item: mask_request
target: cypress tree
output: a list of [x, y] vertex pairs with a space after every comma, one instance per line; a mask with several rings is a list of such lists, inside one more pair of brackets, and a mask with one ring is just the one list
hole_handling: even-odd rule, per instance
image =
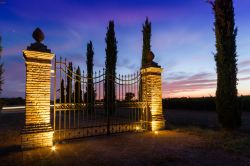
[[105, 82], [105, 87], [104, 85], [105, 90], [105, 94], [104, 98], [105, 108], [106, 111], [111, 113], [115, 111], [115, 81], [116, 71], [117, 53], [117, 41], [115, 36], [114, 25], [114, 21], [109, 21], [109, 26], [107, 27], [106, 40], [105, 38], [106, 44], [106, 60], [105, 65], [106, 69], [105, 74], [106, 75]]
[[72, 77], [73, 73], [72, 75], [73, 69], [72, 62], [70, 62], [68, 63], [67, 72], [67, 80], [66, 93], [67, 91], [66, 97], [66, 101], [67, 103], [71, 103], [72, 99]]
[[93, 112], [94, 111], [94, 107], [95, 93], [93, 83], [93, 58], [94, 54], [92, 42], [90, 41], [87, 45], [87, 51], [86, 55], [87, 59], [86, 63], [87, 65], [87, 79], [88, 77], [87, 84], [87, 95], [86, 97], [88, 104], [89, 102], [88, 106], [88, 110], [89, 112]]
[[151, 22], [149, 22], [148, 18], [146, 18], [145, 23], [143, 25], [143, 31], [142, 29], [143, 37], [143, 42], [142, 57], [141, 67], [142, 67], [147, 64], [147, 55], [151, 50]]
[[[151, 51], [151, 22], [149, 22], [148, 17], [147, 17], [144, 24], [143, 25], [142, 34], [143, 32], [143, 42], [142, 55], [141, 68], [143, 68], [147, 63], [147, 56], [150, 51]], [[142, 83], [140, 79], [139, 90], [139, 99], [141, 102], [142, 98]]]
[[[3, 67], [3, 63], [1, 63], [0, 66], [0, 95], [2, 91], [3, 79], [3, 71], [4, 73]], [[2, 50], [1, 41], [2, 39], [0, 35], [0, 61], [2, 56]]]
[[61, 103], [65, 103], [65, 95], [64, 90], [65, 92], [64, 83], [64, 79], [62, 79], [61, 82], [60, 91], [61, 99]]
[[0, 56], [2, 52], [2, 48], [1, 43], [2, 39], [0, 35]]
[[76, 71], [75, 80], [75, 85], [74, 92], [75, 90], [74, 94], [75, 102], [78, 103], [82, 102], [82, 97], [81, 82], [81, 71], [79, 65]]
[[241, 126], [241, 113], [238, 109], [237, 94], [237, 71], [238, 73], [237, 65], [236, 42], [237, 28], [235, 28], [234, 14], [233, 1], [231, 0], [216, 0], [214, 1], [209, 1], [212, 6], [214, 12], [215, 20], [214, 24], [215, 28], [216, 44], [216, 49], [217, 51], [215, 55], [215, 59], [217, 68], [217, 79], [216, 102], [216, 108], [218, 115], [218, 119], [223, 128], [236, 128]]

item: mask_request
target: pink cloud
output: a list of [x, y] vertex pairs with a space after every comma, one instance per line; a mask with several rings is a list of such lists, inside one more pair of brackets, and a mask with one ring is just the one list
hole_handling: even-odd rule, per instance
[[246, 81], [250, 80], [250, 77], [243, 77], [245, 78], [241, 78], [238, 80], [242, 81]]
[[239, 73], [242, 74], [250, 74], [250, 69], [242, 69], [244, 70], [239, 70]]
[[2, 55], [5, 56], [16, 56], [22, 54], [22, 50], [26, 48], [22, 45], [18, 45], [13, 47], [9, 47], [3, 48], [3, 50]]
[[[198, 73], [193, 75], [189, 75], [186, 73], [170, 73], [171, 77], [167, 78], [163, 83], [163, 96], [169, 96], [167, 97], [174, 96], [183, 96], [181, 95], [187, 96], [187, 92], [192, 98], [193, 93], [196, 97], [201, 91], [200, 96], [205, 96], [204, 91], [209, 92], [214, 92], [216, 88], [217, 80], [213, 74], [209, 73]], [[242, 81], [250, 81], [250, 77], [247, 77], [239, 76], [239, 83], [240, 85]], [[239, 85], [239, 91], [242, 91], [241, 87]], [[244, 89], [244, 93], [246, 93], [245, 91]]]
[[163, 82], [163, 89], [164, 93], [166, 93], [170, 95], [175, 95], [179, 93], [188, 92], [198, 91], [208, 89], [215, 88], [216, 86], [216, 79], [212, 78], [212, 74], [208, 73], [199, 73], [189, 76], [177, 76], [177, 78], [176, 80], [173, 76], [172, 79], [174, 81], [169, 80], [165, 82]]
[[241, 68], [245, 67], [250, 66], [250, 60], [246, 60], [246, 61], [239, 62], [238, 64], [240, 68]]

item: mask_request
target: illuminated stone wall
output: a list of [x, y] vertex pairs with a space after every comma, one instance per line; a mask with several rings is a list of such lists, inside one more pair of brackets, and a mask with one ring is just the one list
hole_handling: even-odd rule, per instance
[[159, 67], [149, 67], [141, 69], [142, 81], [142, 101], [148, 103], [149, 112], [146, 113], [147, 120], [149, 121], [149, 129], [153, 131], [160, 130], [165, 128], [165, 122], [163, 114], [162, 105], [162, 85], [161, 74], [163, 69]]
[[22, 148], [26, 149], [27, 148], [32, 148], [48, 146], [53, 146], [53, 130], [50, 123], [50, 85], [51, 73], [50, 75], [51, 69], [51, 61], [54, 56], [54, 54], [43, 52], [24, 50], [23, 55], [25, 59], [26, 69], [26, 103], [25, 122], [25, 126], [22, 132], [21, 140], [22, 142]]

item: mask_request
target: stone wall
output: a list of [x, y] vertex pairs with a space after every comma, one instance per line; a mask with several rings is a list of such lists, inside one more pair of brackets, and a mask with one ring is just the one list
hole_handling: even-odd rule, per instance
[[[53, 130], [48, 131], [48, 129], [47, 129], [44, 131], [40, 132], [36, 132], [37, 130], [38, 129], [25, 128], [27, 129], [31, 132], [30, 133], [26, 132], [26, 133], [23, 132], [21, 139], [22, 145], [22, 149], [28, 149], [42, 147], [53, 146]], [[52, 128], [48, 126], [46, 126], [49, 128]]]
[[150, 128], [153, 132], [154, 131], [166, 128], [165, 127], [165, 121], [163, 116], [162, 103], [162, 86], [161, 73], [163, 69], [159, 67], [149, 67], [141, 69], [142, 83], [142, 101], [148, 103], [149, 112], [146, 113], [147, 118], [150, 124]]
[[22, 131], [22, 139], [21, 137], [22, 144], [22, 148], [26, 149], [27, 148], [31, 148], [47, 146], [52, 146], [53, 144], [52, 139], [53, 141], [53, 130], [50, 123], [50, 91], [51, 85], [50, 81], [51, 77], [51, 61], [54, 56], [54, 54], [42, 52], [25, 50], [23, 52], [25, 60], [26, 68], [26, 103], [25, 122], [25, 126]]

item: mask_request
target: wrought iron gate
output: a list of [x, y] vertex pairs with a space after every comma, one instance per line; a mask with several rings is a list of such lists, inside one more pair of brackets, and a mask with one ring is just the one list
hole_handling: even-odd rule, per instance
[[[58, 62], [55, 57], [54, 70], [54, 112], [53, 116], [54, 130], [54, 141], [92, 136], [134, 131], [135, 132], [141, 132], [147, 130], [148, 122], [148, 106], [147, 102], [140, 102], [139, 98], [140, 76], [139, 72], [129, 75], [119, 75], [117, 76], [109, 74], [104, 70], [89, 74], [80, 71], [80, 69], [73, 68], [72, 63], [62, 60], [62, 57]], [[113, 88], [109, 89], [111, 84], [114, 84]]]

